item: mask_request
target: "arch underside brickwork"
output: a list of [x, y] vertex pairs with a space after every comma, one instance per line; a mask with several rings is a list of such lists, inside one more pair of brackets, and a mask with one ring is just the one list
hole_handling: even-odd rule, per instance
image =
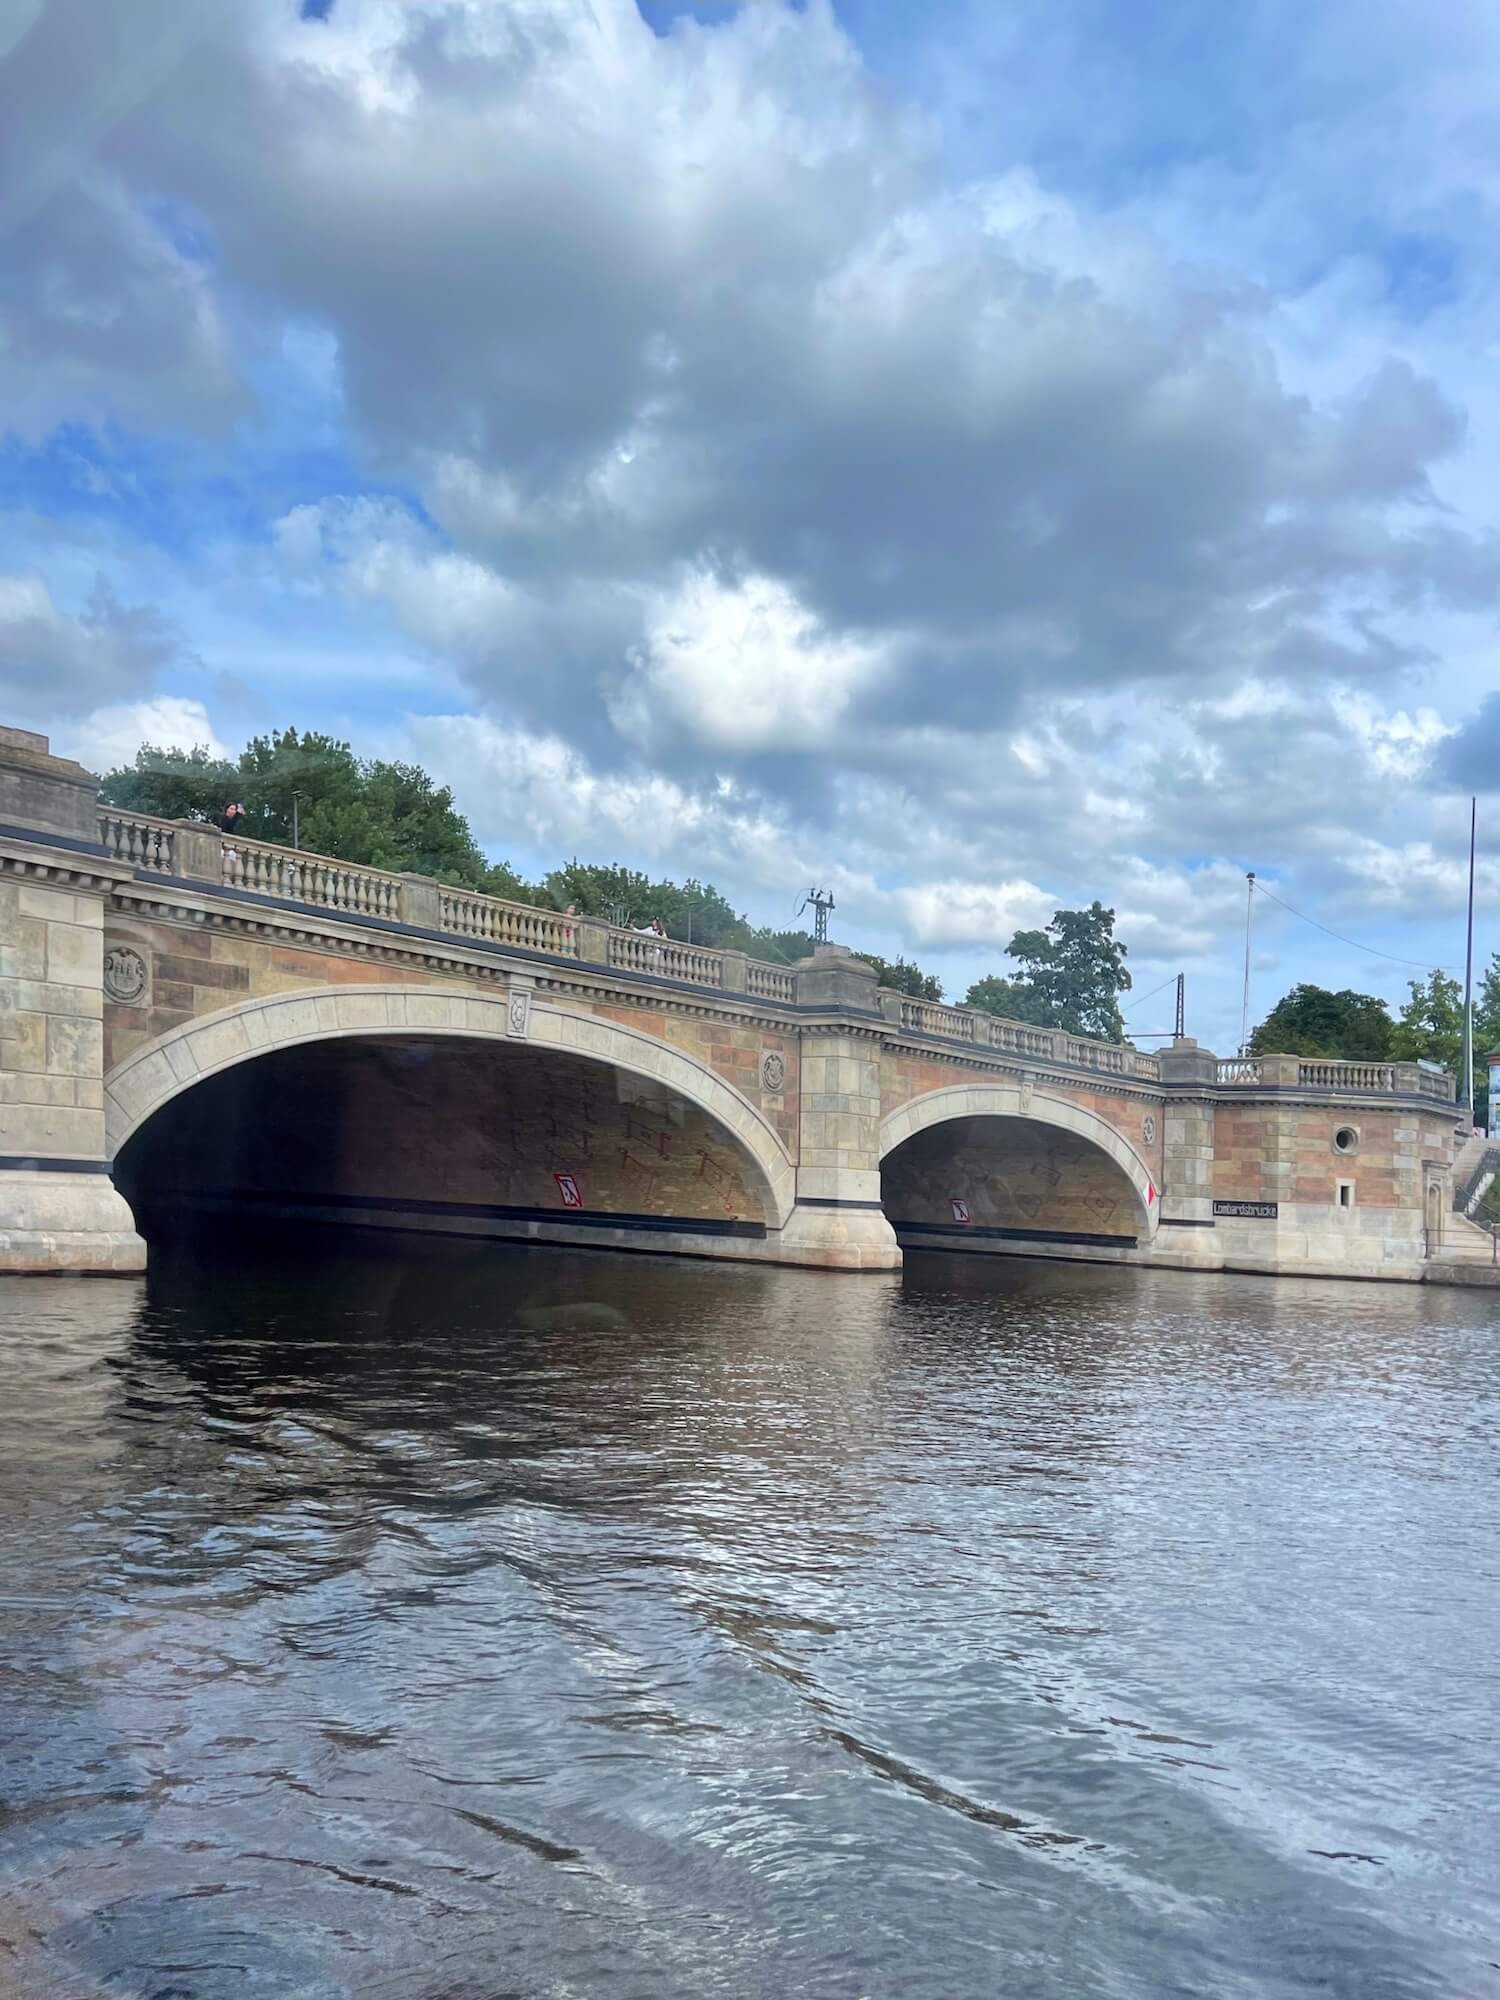
[[989, 1117], [1009, 1119], [1063, 1131], [1100, 1149], [1124, 1175], [1134, 1199], [1138, 1241], [1143, 1248], [1154, 1239], [1159, 1218], [1159, 1204], [1150, 1172], [1144, 1160], [1109, 1123], [1090, 1110], [1041, 1091], [1031, 1091], [1024, 1099], [1020, 1086], [974, 1084], [941, 1089], [909, 1101], [883, 1118], [880, 1133], [880, 1156], [883, 1163], [900, 1145], [926, 1131], [950, 1121]]
[[659, 1085], [697, 1106], [727, 1132], [747, 1155], [762, 1188], [768, 1226], [781, 1228], [795, 1203], [795, 1171], [781, 1139], [756, 1107], [716, 1074], [666, 1046], [659, 1038], [612, 1022], [558, 1008], [531, 994], [522, 1033], [512, 1025], [509, 994], [457, 992], [450, 988], [369, 985], [336, 987], [256, 998], [189, 1022], [121, 1061], [104, 1080], [107, 1152], [111, 1160], [156, 1111], [193, 1085], [261, 1055], [312, 1043], [362, 1037], [450, 1037], [505, 1043], [606, 1065]]

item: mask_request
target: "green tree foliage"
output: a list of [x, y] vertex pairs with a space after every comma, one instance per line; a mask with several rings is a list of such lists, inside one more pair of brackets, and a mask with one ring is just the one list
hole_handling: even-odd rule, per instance
[[1383, 1000], [1346, 989], [1335, 992], [1310, 984], [1299, 984], [1281, 999], [1251, 1035], [1250, 1053], [1336, 1057], [1356, 1061], [1382, 1061], [1390, 1059], [1394, 1027]]
[[1016, 932], [1006, 952], [1021, 968], [1015, 980], [993, 975], [971, 987], [968, 1003], [1022, 1020], [1115, 1042], [1126, 1039], [1118, 997], [1133, 984], [1124, 962], [1128, 948], [1114, 937], [1115, 911], [1095, 901], [1086, 910], [1058, 910], [1045, 929]]
[[130, 766], [107, 774], [100, 789], [105, 803], [173, 819], [217, 820], [231, 799], [244, 804], [247, 837], [286, 844], [300, 821], [300, 843], [307, 851], [387, 869], [431, 875], [476, 887], [491, 873], [450, 793], [414, 764], [358, 759], [348, 744], [321, 733], [289, 729], [253, 739], [235, 761], [213, 758], [201, 747], [188, 751], [143, 745]]
[[185, 751], [143, 743], [130, 766], [109, 772], [102, 781], [100, 795], [103, 802], [125, 810], [173, 820], [209, 820], [219, 817], [228, 801], [238, 798], [242, 775], [233, 760], [213, 757], [204, 745]]
[[990, 974], [970, 985], [963, 1004], [1006, 1019], [1040, 1025], [1052, 1025], [1051, 1017], [1043, 997], [1024, 981], [1012, 980], [1001, 975]]
[[1409, 1061], [1428, 1060], [1456, 1072], [1460, 1068], [1463, 1032], [1462, 986], [1458, 980], [1435, 968], [1426, 981], [1409, 981], [1410, 997], [1392, 1031], [1391, 1052], [1396, 1059]]
[[859, 953], [857, 957], [876, 968], [878, 986], [896, 990], [912, 998], [940, 1003], [943, 997], [943, 988], [936, 976], [924, 974], [919, 966], [900, 957], [891, 962], [873, 954]]

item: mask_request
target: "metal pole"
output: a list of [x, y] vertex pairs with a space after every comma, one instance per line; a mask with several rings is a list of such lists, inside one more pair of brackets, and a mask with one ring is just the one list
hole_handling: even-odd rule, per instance
[[1239, 1053], [1243, 1057], [1248, 1055], [1250, 1000], [1251, 945], [1252, 941], [1254, 872], [1250, 870], [1247, 874], [1247, 896], [1242, 1013], [1242, 1029]]
[[1176, 992], [1174, 1038], [1179, 1041], [1183, 1039], [1185, 1034], [1185, 975], [1179, 971], [1176, 981]]
[[293, 819], [293, 849], [300, 849], [300, 822], [299, 807], [300, 795], [293, 791], [292, 797]]
[[1466, 951], [1462, 1053], [1462, 1103], [1465, 1109], [1467, 1129], [1471, 1131], [1473, 1126], [1473, 1040], [1472, 995], [1473, 920], [1477, 815], [1477, 798], [1471, 797], [1471, 833], [1469, 865]]

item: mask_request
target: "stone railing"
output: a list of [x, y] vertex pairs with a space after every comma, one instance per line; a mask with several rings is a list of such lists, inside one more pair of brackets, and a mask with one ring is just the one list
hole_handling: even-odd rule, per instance
[[1014, 1022], [994, 1017], [985, 1017], [988, 1021], [988, 1045], [1005, 1052], [1044, 1059], [1052, 1059], [1055, 1053], [1055, 1030]]
[[1158, 1080], [1160, 1073], [1159, 1056], [1130, 1046], [1074, 1036], [1064, 1031], [1004, 1019], [973, 1008], [958, 1008], [902, 996], [900, 1003], [900, 1024], [903, 1029], [1042, 1060], [1063, 1063], [1114, 1076]]
[[401, 875], [269, 844], [220, 834], [222, 884], [283, 900], [349, 913], [393, 920], [400, 919]]
[[1393, 1066], [1388, 1064], [1351, 1062], [1339, 1060], [1303, 1059], [1299, 1061], [1298, 1081], [1301, 1086], [1312, 1088], [1375, 1091], [1390, 1094], [1396, 1087]]
[[1440, 1102], [1453, 1102], [1457, 1083], [1451, 1075], [1425, 1070], [1413, 1063], [1361, 1062], [1279, 1055], [1223, 1059], [1215, 1064], [1216, 1082], [1221, 1086], [1258, 1086], [1394, 1096], [1422, 1095]]
[[175, 833], [173, 824], [113, 808], [101, 808], [99, 814], [99, 840], [113, 858], [135, 867], [169, 874], [173, 872]]
[[476, 892], [444, 887], [439, 888], [439, 928], [448, 934], [480, 938], [546, 954], [572, 958], [578, 955], [578, 920], [553, 911], [509, 902]]
[[795, 999], [796, 987], [795, 975], [789, 968], [755, 960], [748, 960], [746, 970], [746, 990], [748, 997], [790, 1002]]
[[1262, 1080], [1262, 1066], [1259, 1059], [1251, 1058], [1219, 1059], [1216, 1065], [1216, 1082], [1221, 1085], [1259, 1084]]
[[937, 1003], [903, 997], [900, 1003], [900, 1024], [904, 1029], [972, 1043], [975, 1039], [975, 1011], [950, 1007]]
[[649, 933], [610, 929], [607, 961], [612, 968], [680, 980], [703, 986], [722, 988], [724, 984], [724, 954], [701, 947], [690, 946], [669, 938]]

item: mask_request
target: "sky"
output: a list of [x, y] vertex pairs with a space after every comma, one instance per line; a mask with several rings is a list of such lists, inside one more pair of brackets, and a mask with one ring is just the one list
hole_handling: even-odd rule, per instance
[[286, 724], [334, 730], [366, 754], [413, 758], [450, 786], [484, 848], [530, 873], [573, 855], [713, 881], [757, 922], [787, 923], [809, 884], [831, 887], [842, 941], [920, 960], [958, 1001], [1020, 928], [1096, 898], [1115, 908], [1135, 978], [1126, 1021], [1139, 1034], [1171, 1027], [1171, 979], [1186, 973], [1189, 1032], [1224, 1052], [1239, 1041], [1247, 870], [1257, 874], [1252, 1016], [1300, 979], [1401, 999], [1431, 964], [1462, 968], [1469, 797], [1479, 794], [1478, 957], [1500, 947], [1500, 12], [1380, 1], [851, 0], [687, 6], [651, 0], [0, 0], [0, 715], [102, 770], [146, 741], [229, 747]]

